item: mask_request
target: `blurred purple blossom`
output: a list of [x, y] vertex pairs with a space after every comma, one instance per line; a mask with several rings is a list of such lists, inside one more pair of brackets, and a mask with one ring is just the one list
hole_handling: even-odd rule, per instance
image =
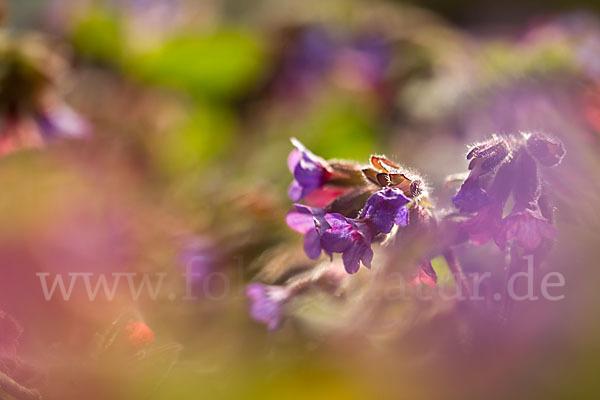
[[91, 128], [90, 124], [71, 108], [64, 104], [60, 104], [46, 109], [36, 114], [35, 119], [45, 140], [49, 140], [60, 137], [67, 138], [79, 138], [87, 136], [91, 132]]
[[289, 291], [284, 287], [267, 285], [260, 283], [251, 283], [246, 288], [246, 294], [250, 301], [250, 313], [253, 319], [266, 325], [269, 331], [273, 332], [279, 328], [282, 320], [282, 308], [289, 297]]
[[337, 45], [328, 31], [323, 28], [318, 26], [310, 26], [303, 28], [292, 37], [292, 43], [287, 46], [283, 59], [281, 69], [278, 74], [276, 86], [278, 90], [286, 95], [293, 95], [302, 94], [310, 87], [324, 77], [331, 67], [336, 51]]
[[219, 256], [215, 245], [212, 240], [207, 237], [199, 236], [192, 236], [183, 240], [178, 257], [178, 263], [185, 269], [188, 276], [193, 284], [201, 283], [215, 268], [218, 263]]
[[366, 89], [371, 90], [375, 90], [379, 88], [384, 81], [386, 72], [391, 59], [391, 55], [388, 43], [383, 37], [373, 34], [363, 34], [354, 39], [340, 49], [337, 56], [337, 76], [340, 83], [344, 86], [354, 89], [362, 90]]
[[364, 35], [357, 38], [352, 45], [351, 49], [359, 54], [362, 61], [357, 65], [365, 81], [373, 85], [380, 83], [383, 78], [391, 58], [389, 45], [384, 37], [372, 34], [370, 35]]

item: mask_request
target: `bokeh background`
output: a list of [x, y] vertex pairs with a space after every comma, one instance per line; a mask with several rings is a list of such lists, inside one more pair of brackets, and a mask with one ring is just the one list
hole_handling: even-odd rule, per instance
[[[599, 268], [600, 74], [600, 5], [594, 1], [499, 1], [222, 0], [17, 0], [0, 2], [0, 108], [3, 120], [0, 166], [0, 311], [10, 314], [23, 330], [16, 346], [10, 338], [14, 326], [0, 313], [0, 370], [49, 399], [151, 398], [156, 399], [525, 399], [597, 398], [600, 394]], [[493, 327], [494, 309], [465, 314], [457, 305], [403, 303], [381, 325], [367, 326], [348, 317], [345, 305], [316, 293], [300, 300], [281, 330], [272, 334], [250, 318], [244, 288], [249, 281], [281, 282], [290, 271], [307, 269], [316, 265], [303, 254], [301, 237], [287, 227], [290, 137], [296, 137], [322, 157], [367, 161], [370, 154], [383, 154], [423, 174], [439, 212], [448, 208], [456, 187], [445, 183], [448, 175], [466, 171], [466, 146], [502, 132], [543, 131], [561, 139], [567, 151], [566, 159], [545, 178], [553, 191], [559, 237], [545, 265], [546, 271], [560, 271], [566, 277], [565, 300], [522, 305], [510, 327]], [[155, 300], [143, 296], [135, 302], [127, 290], [118, 290], [115, 298], [88, 300], [82, 287], [75, 287], [71, 300], [45, 301], [37, 273], [166, 273], [162, 289]], [[458, 248], [466, 270], [476, 270], [480, 264], [501, 275], [505, 256], [492, 246]], [[199, 279], [191, 283], [196, 300], [183, 300], [188, 284], [181, 276], [191, 256]], [[368, 280], [368, 269], [356, 274], [356, 283]]]

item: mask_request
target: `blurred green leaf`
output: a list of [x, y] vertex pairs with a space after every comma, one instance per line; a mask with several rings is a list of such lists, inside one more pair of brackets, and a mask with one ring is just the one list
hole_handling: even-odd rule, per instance
[[444, 286], [453, 287], [455, 286], [455, 282], [449, 267], [444, 257], [443, 256], [439, 256], [432, 259], [431, 262], [433, 268], [436, 273], [438, 280], [438, 284]]
[[71, 34], [71, 41], [73, 46], [78, 53], [88, 58], [117, 64], [121, 62], [124, 52], [123, 50], [124, 36], [121, 22], [116, 13], [100, 8], [92, 8], [81, 20], [77, 22]]
[[204, 98], [225, 99], [233, 97], [249, 87], [259, 74], [264, 61], [264, 53], [258, 40], [250, 34], [245, 32], [229, 30], [223, 30], [205, 36], [183, 35], [172, 38], [157, 48], [147, 53], [140, 55], [133, 60], [132, 68], [140, 77], [156, 84], [163, 85], [185, 90], [196, 97]]
[[226, 109], [215, 107], [202, 106], [193, 111], [186, 119], [178, 129], [159, 138], [156, 151], [167, 171], [174, 173], [186, 171], [199, 167], [224, 155], [231, 145], [233, 139], [236, 126], [234, 115]]
[[518, 47], [509, 43], [501, 42], [493, 42], [482, 49], [482, 60], [487, 68], [485, 70], [488, 78], [494, 80], [504, 80], [516, 76], [527, 75], [535, 73], [544, 73], [574, 69], [574, 62], [573, 51], [565, 42], [551, 42], [526, 46], [528, 47]]
[[302, 124], [297, 136], [315, 153], [326, 158], [342, 158], [360, 160], [365, 160], [375, 151], [375, 140], [377, 136], [375, 125], [370, 115], [353, 102], [341, 100], [325, 103], [324, 107], [319, 107], [318, 111], [307, 121], [306, 125]]

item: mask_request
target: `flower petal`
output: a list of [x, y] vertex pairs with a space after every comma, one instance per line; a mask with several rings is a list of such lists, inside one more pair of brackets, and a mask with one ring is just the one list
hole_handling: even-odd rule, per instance
[[362, 218], [368, 218], [382, 233], [389, 233], [396, 222], [399, 222], [399, 225], [405, 226], [407, 223], [408, 214], [406, 206], [410, 201], [403, 193], [400, 189], [394, 188], [384, 188], [370, 196], [360, 216]]
[[297, 204], [295, 208], [289, 211], [286, 216], [286, 222], [289, 227], [295, 231], [302, 234], [306, 234], [310, 231], [315, 229], [315, 225], [313, 215], [313, 211], [308, 207]]
[[419, 272], [418, 276], [420, 281], [426, 285], [432, 287], [436, 285], [437, 281], [437, 274], [433, 268], [430, 260], [426, 260], [428, 261], [422, 263]]
[[304, 188], [295, 180], [293, 181], [292, 181], [288, 189], [288, 197], [293, 201], [300, 201], [304, 196]]
[[334, 213], [329, 214], [325, 214], [324, 218], [330, 227], [321, 232], [321, 245], [326, 252], [333, 253], [342, 253], [342, 259], [347, 272], [352, 274], [358, 271], [361, 260], [365, 266], [370, 267], [373, 256], [373, 252], [371, 248], [372, 239], [375, 232], [375, 228], [371, 227], [369, 221], [356, 220], [347, 218], [340, 214]]
[[298, 201], [313, 191], [322, 187], [330, 176], [329, 167], [326, 161], [312, 153], [296, 139], [292, 138], [292, 144], [297, 148], [292, 151], [288, 157], [288, 166], [293, 174], [295, 179], [288, 191], [290, 198], [294, 201]]
[[321, 238], [316, 229], [314, 228], [307, 232], [304, 241], [304, 250], [308, 257], [312, 259], [317, 259], [320, 257], [322, 248], [321, 245]]
[[342, 254], [342, 258], [346, 271], [350, 274], [354, 274], [359, 270], [360, 266], [360, 262], [362, 255], [363, 249], [358, 246], [352, 246], [346, 251]]
[[452, 201], [455, 207], [462, 212], [474, 212], [491, 203], [491, 199], [487, 192], [479, 185], [479, 180], [476, 178], [468, 178], [462, 185], [458, 193], [452, 197]]
[[301, 154], [299, 150], [295, 149], [293, 150], [292, 150], [288, 156], [287, 161], [288, 168], [291, 173], [293, 173], [297, 165], [300, 161], [301, 157]]

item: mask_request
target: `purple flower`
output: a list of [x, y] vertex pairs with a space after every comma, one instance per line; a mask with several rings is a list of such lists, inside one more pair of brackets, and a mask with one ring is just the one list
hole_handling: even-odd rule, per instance
[[496, 244], [502, 249], [504, 249], [508, 241], [513, 240], [526, 250], [531, 251], [535, 250], [543, 243], [544, 239], [553, 240], [556, 236], [556, 231], [546, 218], [543, 217], [539, 209], [525, 208], [519, 211], [514, 210], [510, 215], [503, 219], [495, 237]]
[[266, 324], [268, 330], [272, 332], [278, 329], [281, 323], [282, 317], [282, 308], [289, 297], [289, 293], [286, 287], [266, 285], [259, 283], [251, 283], [246, 288], [246, 294], [250, 301], [250, 313], [253, 319], [259, 322]]
[[345, 48], [340, 51], [338, 55], [337, 66], [338, 80], [342, 83], [351, 88], [362, 89], [376, 89], [383, 83], [390, 59], [390, 49], [388, 44], [383, 37], [372, 35], [363, 35], [352, 42]]
[[180, 252], [178, 258], [179, 265], [186, 270], [186, 276], [192, 283], [197, 284], [202, 282], [214, 269], [218, 263], [219, 256], [214, 243], [209, 238], [200, 236], [193, 236], [185, 238], [181, 244]]
[[366, 81], [372, 84], [375, 84], [381, 81], [389, 64], [390, 58], [390, 47], [383, 37], [372, 35], [360, 37], [353, 45], [352, 49], [363, 55], [364, 61], [358, 65]]
[[502, 204], [495, 202], [481, 208], [476, 215], [461, 224], [460, 231], [468, 234], [470, 240], [473, 244], [480, 245], [486, 243], [495, 236], [502, 217]]
[[314, 259], [318, 258], [323, 250], [331, 257], [333, 253], [341, 253], [344, 265], [348, 273], [354, 273], [358, 271], [361, 260], [366, 267], [370, 267], [373, 254], [371, 247], [373, 236], [377, 233], [377, 229], [367, 220], [345, 218], [342, 214], [334, 213], [324, 214], [323, 210], [316, 209], [298, 204], [295, 204], [293, 209], [286, 215], [286, 223], [294, 230], [305, 235], [304, 242], [304, 250], [308, 257]]
[[286, 221], [289, 227], [304, 235], [304, 249], [308, 257], [314, 259], [318, 258], [323, 250], [331, 257], [332, 253], [341, 253], [346, 271], [351, 274], [356, 273], [360, 267], [361, 262], [366, 266], [370, 268], [373, 252], [370, 244], [377, 233], [389, 233], [394, 224], [405, 227], [408, 223], [408, 210], [406, 205], [411, 201], [398, 188], [384, 188], [369, 197], [359, 219], [348, 218], [338, 213], [326, 213], [322, 210], [298, 204], [287, 214]]
[[48, 140], [59, 137], [70, 138], [80, 138], [88, 135], [91, 129], [89, 123], [73, 110], [65, 104], [61, 104], [43, 110], [36, 115], [35, 119], [41, 132], [43, 137]]
[[301, 143], [296, 139], [292, 137], [291, 142], [297, 148], [292, 151], [288, 157], [288, 166], [294, 177], [294, 180], [288, 190], [289, 197], [294, 201], [299, 201], [315, 190], [320, 189], [327, 181], [331, 176], [330, 168], [327, 162], [323, 159], [315, 155], [311, 152]]
[[488, 140], [471, 148], [466, 157], [470, 162], [468, 168], [470, 171], [468, 178], [464, 181], [459, 191], [452, 199], [454, 206], [462, 212], [472, 213], [492, 203], [492, 196], [481, 186], [480, 177], [489, 173], [497, 169], [510, 156], [510, 147], [506, 139], [495, 136]]
[[330, 34], [320, 26], [309, 26], [302, 29], [289, 38], [289, 45], [285, 47], [280, 69], [275, 82], [277, 91], [289, 98], [294, 98], [296, 94], [302, 96], [324, 77], [331, 67], [337, 47]]
[[[466, 234], [474, 244], [481, 244], [493, 239], [500, 248], [504, 249], [507, 242], [513, 241], [526, 251], [533, 251], [545, 242], [555, 238], [557, 232], [540, 210], [539, 200], [542, 193], [540, 166], [550, 167], [559, 163], [565, 153], [562, 142], [539, 133], [521, 133], [517, 136], [499, 138], [495, 137], [488, 141], [473, 148], [466, 157], [472, 160], [469, 166], [471, 172], [458, 193], [451, 200], [461, 212], [478, 213], [460, 225], [459, 232]], [[506, 217], [502, 218], [503, 211], [512, 193], [514, 204], [512, 212]], [[493, 171], [494, 175], [487, 177], [482, 176]]]
[[322, 247], [320, 241], [321, 237], [317, 231], [317, 227], [327, 223], [324, 218], [324, 212], [321, 210], [298, 204], [294, 204], [294, 209], [290, 210], [286, 216], [286, 221], [289, 227], [297, 232], [305, 235], [304, 242], [304, 250], [308, 257], [312, 259], [317, 259], [321, 254]]
[[341, 253], [345, 268], [348, 273], [353, 274], [359, 270], [361, 261], [366, 267], [370, 268], [373, 256], [373, 252], [371, 248], [371, 243], [374, 236], [377, 232], [368, 220], [353, 219], [347, 218], [340, 214], [333, 213], [323, 216], [328, 225], [316, 227], [321, 237], [320, 244], [325, 251], [331, 253]]
[[404, 195], [401, 189], [393, 188], [385, 188], [378, 191], [369, 197], [359, 218], [368, 218], [378, 230], [386, 234], [390, 232], [394, 224], [405, 227], [408, 223], [408, 209], [406, 205], [411, 201]]
[[462, 212], [474, 212], [491, 203], [491, 199], [488, 193], [479, 185], [479, 178], [468, 177], [465, 181], [456, 195], [452, 196], [452, 201], [455, 207]]
[[323, 73], [330, 67], [333, 57], [332, 55], [335, 51], [335, 44], [327, 31], [319, 27], [309, 27], [300, 34], [298, 40], [291, 56], [291, 60], [290, 67], [297, 73], [295, 77], [306, 76], [317, 77]]

